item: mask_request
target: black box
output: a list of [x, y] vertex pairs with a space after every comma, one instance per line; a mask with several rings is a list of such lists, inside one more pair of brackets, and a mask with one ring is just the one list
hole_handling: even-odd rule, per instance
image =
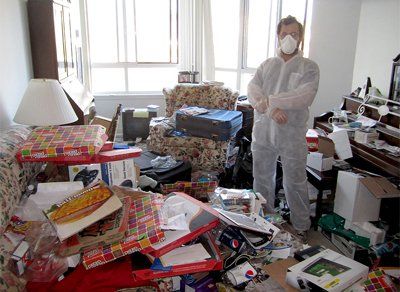
[[157, 117], [158, 106], [151, 105], [146, 108], [124, 108], [122, 111], [123, 141], [133, 141], [138, 137], [146, 139], [149, 134], [149, 124], [152, 117]]

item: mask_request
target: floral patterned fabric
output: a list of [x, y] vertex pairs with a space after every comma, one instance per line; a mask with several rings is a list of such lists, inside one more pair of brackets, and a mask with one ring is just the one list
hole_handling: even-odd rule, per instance
[[16, 207], [20, 200], [22, 192], [26, 188], [30, 178], [40, 169], [41, 163], [29, 163], [19, 164], [15, 156], [19, 147], [31, 132], [30, 128], [22, 126], [12, 126], [11, 128], [0, 131], [0, 234], [1, 238], [0, 243], [0, 291], [19, 291], [24, 289], [24, 282], [13, 275], [6, 267], [13, 247], [4, 240], [3, 235], [5, 229]]
[[163, 91], [166, 101], [166, 108], [167, 118], [153, 118], [150, 123], [150, 132], [147, 141], [147, 147], [151, 150], [163, 154], [172, 155], [175, 159], [190, 160], [193, 170], [204, 170], [221, 171], [225, 167], [225, 163], [227, 159], [227, 150], [230, 141], [214, 141], [210, 139], [184, 136], [185, 137], [168, 136], [175, 128], [173, 113], [184, 105], [231, 110], [235, 109], [238, 93], [233, 91], [228, 88], [220, 86], [197, 85], [189, 84], [176, 85], [173, 89], [164, 89]]
[[239, 94], [226, 87], [221, 86], [217, 86], [186, 84], [175, 85], [174, 89], [163, 89], [163, 93], [166, 99], [166, 113], [167, 117], [171, 117], [177, 109], [181, 108], [185, 104], [191, 106], [196, 106], [210, 108], [214, 108], [230, 110], [235, 110], [237, 98]]

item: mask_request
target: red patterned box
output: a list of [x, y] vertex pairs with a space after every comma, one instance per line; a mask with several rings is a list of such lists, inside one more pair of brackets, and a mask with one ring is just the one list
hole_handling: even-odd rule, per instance
[[83, 264], [87, 270], [88, 269], [107, 263], [125, 255], [138, 251], [148, 247], [153, 244], [157, 243], [164, 240], [164, 234], [160, 227], [161, 223], [161, 216], [160, 211], [162, 203], [162, 195], [158, 194], [151, 194], [135, 200], [131, 204], [131, 206], [128, 223], [128, 230], [126, 236], [126, 238], [118, 242], [98, 247], [84, 252], [83, 257]]
[[107, 139], [106, 130], [103, 126], [97, 125], [79, 125], [77, 126], [57, 126], [39, 127], [33, 130], [17, 153], [17, 158], [20, 162], [55, 161], [61, 162], [76, 161], [89, 161], [91, 157], [99, 152]]

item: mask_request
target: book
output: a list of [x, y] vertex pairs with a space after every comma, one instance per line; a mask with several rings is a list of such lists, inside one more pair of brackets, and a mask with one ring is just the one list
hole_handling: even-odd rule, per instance
[[43, 211], [46, 216], [55, 228], [60, 241], [63, 241], [68, 238], [103, 218], [109, 215], [122, 207], [121, 201], [103, 181], [101, 181], [92, 187], [86, 188], [76, 193], [53, 205], [48, 209]]
[[63, 242], [60, 249], [60, 255], [65, 256], [76, 254], [95, 245], [112, 243], [120, 240], [124, 237], [128, 227], [129, 212], [131, 201], [131, 197], [124, 197], [122, 200], [123, 207], [79, 232]]

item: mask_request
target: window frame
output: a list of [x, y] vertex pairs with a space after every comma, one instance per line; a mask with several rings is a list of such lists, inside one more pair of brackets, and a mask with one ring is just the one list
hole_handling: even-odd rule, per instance
[[[122, 15], [118, 15], [118, 2], [121, 0], [114, 0], [116, 11], [116, 35], [117, 39], [116, 43], [117, 57], [117, 62], [92, 62], [90, 58], [90, 40], [89, 23], [88, 0], [83, 0], [81, 6], [82, 11], [81, 16], [84, 20], [82, 23], [82, 31], [86, 33], [82, 38], [87, 40], [85, 49], [86, 69], [87, 73], [85, 78], [91, 91], [96, 94], [100, 95], [111, 94], [126, 94], [130, 95], [141, 94], [160, 94], [162, 90], [146, 91], [141, 91], [129, 90], [129, 76], [128, 69], [133, 68], [150, 68], [154, 69], [161, 68], [178, 68], [179, 64], [179, 17], [180, 13], [179, 8], [179, 0], [169, 0], [169, 18], [170, 22], [169, 35], [169, 62], [160, 62], [138, 61], [136, 27], [136, 16], [134, 19], [134, 30], [135, 61], [126, 61], [128, 57], [127, 18], [126, 1], [122, 0], [120, 4], [122, 11]], [[100, 69], [102, 68], [106, 69], [111, 68], [116, 68], [124, 70], [124, 86], [125, 90], [121, 91], [94, 91], [93, 86], [91, 70], [94, 69]], [[123, 25], [122, 32], [124, 56], [121, 57], [121, 53], [120, 43], [121, 45], [120, 26], [121, 21]], [[132, 0], [133, 9], [133, 13], [136, 14], [136, 0]], [[173, 11], [172, 3], [175, 2], [176, 14]], [[176, 40], [175, 49], [173, 46], [173, 42]], [[176, 24], [175, 30], [171, 27]], [[177, 50], [175, 54], [173, 53], [173, 49]], [[172, 60], [174, 55], [176, 60]], [[121, 61], [121, 58], [125, 58], [126, 59]], [[122, 16], [122, 19], [117, 19]], [[174, 32], [175, 36], [172, 35]]]

